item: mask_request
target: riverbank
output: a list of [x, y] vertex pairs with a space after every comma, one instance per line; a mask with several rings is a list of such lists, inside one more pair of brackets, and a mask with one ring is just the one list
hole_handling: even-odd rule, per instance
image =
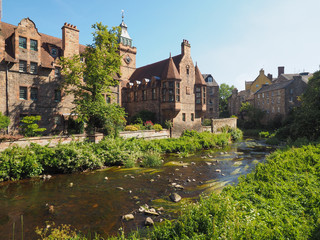
[[138, 139], [106, 138], [96, 144], [87, 142], [73, 142], [69, 144], [62, 144], [52, 148], [35, 144], [31, 144], [30, 146], [23, 148], [15, 146], [8, 149], [0, 153], [0, 181], [12, 180], [16, 180], [50, 174], [80, 172], [103, 168], [107, 166], [118, 166], [123, 165], [127, 167], [132, 167], [137, 165], [154, 166], [161, 164], [160, 153], [175, 153], [186, 154], [204, 149], [216, 148], [220, 148], [229, 144], [231, 140], [236, 140], [242, 137], [240, 130], [233, 130], [232, 131], [219, 134], [212, 134], [208, 132], [199, 133], [194, 131], [187, 131], [179, 138], [150, 140]]

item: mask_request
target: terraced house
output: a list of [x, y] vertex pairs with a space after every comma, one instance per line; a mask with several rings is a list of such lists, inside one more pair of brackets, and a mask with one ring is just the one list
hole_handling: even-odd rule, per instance
[[[42, 120], [39, 125], [48, 129], [47, 133], [59, 133], [65, 129], [73, 107], [73, 96], [64, 94], [61, 88], [61, 67], [58, 60], [60, 56], [69, 57], [75, 54], [81, 54], [85, 50], [86, 46], [79, 44], [79, 31], [76, 26], [65, 23], [62, 27], [62, 39], [39, 33], [34, 22], [26, 17], [16, 26], [0, 21], [1, 30], [0, 39], [0, 111], [11, 117], [9, 132], [18, 131], [21, 118], [27, 115], [42, 115]], [[124, 107], [130, 117], [142, 110], [148, 110], [155, 113], [157, 121], [162, 123], [168, 120], [173, 123], [174, 134], [178, 135], [185, 129], [201, 129], [201, 121], [207, 109], [207, 85], [198, 66], [193, 63], [190, 43], [185, 39], [181, 44], [181, 53], [176, 56], [138, 68], [136, 68], [136, 58], [137, 50], [132, 44], [132, 40], [127, 30], [127, 25], [122, 21], [121, 26], [121, 35], [119, 41], [119, 53], [122, 57], [121, 76], [114, 76], [119, 82], [119, 86], [112, 87], [112, 95], [105, 95], [106, 102], [116, 102]], [[212, 107], [212, 115], [217, 110]]]

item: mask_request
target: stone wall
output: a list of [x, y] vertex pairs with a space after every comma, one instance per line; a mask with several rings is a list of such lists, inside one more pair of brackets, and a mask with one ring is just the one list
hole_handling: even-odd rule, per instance
[[[83, 141], [89, 137], [89, 141], [98, 142], [104, 138], [103, 134], [97, 133], [93, 136], [88, 136], [84, 134], [77, 134], [70, 136], [45, 136], [39, 137], [23, 138], [16, 141], [10, 142], [0, 142], [0, 152], [11, 146], [16, 145], [21, 147], [25, 147], [30, 145], [31, 143], [35, 143], [41, 145], [41, 146], [48, 145], [49, 147], [53, 147], [60, 143], [65, 144], [69, 143], [73, 141]], [[120, 132], [118, 136], [125, 138], [144, 138], [149, 140], [154, 139], [170, 138], [170, 134], [169, 130], [164, 130], [157, 132], [154, 130], [147, 130], [143, 131], [134, 131], [132, 132], [128, 131]]]
[[126, 131], [120, 132], [119, 136], [125, 138], [133, 138], [131, 137], [138, 138], [143, 138], [151, 140], [151, 139], [155, 139], [170, 138], [170, 134], [169, 130], [164, 130], [156, 132], [155, 130], [146, 130], [142, 131]]
[[[223, 119], [213, 119], [213, 132], [215, 133], [219, 132], [218, 130], [222, 128], [228, 126], [232, 128], [237, 128], [237, 118], [225, 118]], [[202, 131], [207, 131], [211, 132], [211, 126], [202, 126]]]

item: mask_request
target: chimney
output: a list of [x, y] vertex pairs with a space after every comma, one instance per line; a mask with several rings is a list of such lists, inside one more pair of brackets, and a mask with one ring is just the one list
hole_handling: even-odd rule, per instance
[[264, 70], [263, 67], [260, 71], [260, 75], [264, 75]]
[[184, 55], [182, 56], [186, 55], [190, 56], [191, 55], [191, 51], [190, 50], [191, 46], [188, 41], [184, 39], [182, 43], [181, 44], [181, 55]]
[[278, 77], [282, 74], [284, 74], [284, 68], [286, 67], [282, 66], [279, 66], [278, 69]]
[[76, 26], [74, 26], [68, 23], [64, 23], [64, 25], [62, 28], [62, 44], [63, 56], [66, 57], [71, 57], [76, 54], [79, 54], [79, 31]]
[[272, 81], [273, 77], [273, 75], [269, 73], [268, 74], [267, 76], [270, 81]]

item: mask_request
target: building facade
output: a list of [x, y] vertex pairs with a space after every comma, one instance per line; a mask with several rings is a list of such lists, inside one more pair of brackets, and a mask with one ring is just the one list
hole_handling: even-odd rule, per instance
[[219, 118], [219, 86], [211, 74], [204, 74], [202, 75], [207, 85], [207, 94], [206, 111], [204, 117], [204, 118], [208, 119], [215, 118]]
[[[53, 133], [57, 134], [66, 129], [66, 124], [72, 112], [73, 106], [73, 96], [65, 94], [61, 86], [61, 67], [58, 61], [60, 57], [70, 57], [84, 52], [86, 46], [79, 44], [79, 31], [76, 26], [65, 23], [62, 27], [62, 37], [58, 38], [39, 33], [33, 21], [26, 17], [16, 26], [2, 22], [0, 22], [1, 29], [0, 36], [0, 111], [10, 117], [11, 123], [8, 132], [13, 133], [19, 130], [20, 120], [27, 115], [40, 115], [42, 119], [39, 126], [47, 128], [47, 134]], [[202, 120], [206, 112], [208, 91], [211, 100], [208, 105], [212, 115], [216, 118], [218, 111], [218, 103], [217, 99], [218, 86], [213, 79], [211, 89], [207, 89], [207, 84], [198, 67], [194, 65], [191, 56], [191, 46], [187, 40], [183, 40], [181, 47], [181, 54], [140, 68], [136, 68], [136, 58], [137, 50], [132, 44], [132, 40], [127, 30], [126, 24], [122, 21], [121, 26], [121, 35], [119, 39], [119, 53], [121, 57], [121, 75], [113, 76], [119, 81], [119, 85], [111, 88], [112, 93], [105, 96], [107, 102], [118, 103], [126, 109], [129, 117], [134, 115], [143, 110], [148, 110], [155, 113], [158, 122], [163, 123], [168, 120], [173, 122], [174, 134], [178, 135], [185, 129], [200, 129]]]
[[198, 67], [194, 65], [191, 56], [191, 46], [187, 40], [183, 40], [181, 47], [181, 54], [161, 61], [138, 68], [131, 75], [125, 88], [123, 88], [122, 99], [122, 104], [125, 108], [129, 118], [143, 110], [147, 110], [154, 113], [158, 122], [163, 123], [170, 120], [173, 124], [173, 136], [179, 136], [183, 130], [188, 129], [200, 130], [201, 126], [201, 121], [206, 111], [207, 91], [206, 84]]
[[65, 23], [62, 27], [62, 37], [61, 39], [39, 33], [33, 21], [26, 17], [16, 26], [2, 22], [0, 22], [1, 29], [0, 38], [0, 55], [1, 59], [0, 70], [0, 111], [10, 117], [11, 124], [9, 128], [9, 132], [14, 132], [18, 131], [21, 118], [27, 115], [41, 115], [42, 119], [39, 125], [47, 128], [52, 133], [59, 132], [65, 127], [64, 123], [71, 113], [73, 97], [69, 95], [65, 95], [60, 87], [61, 79], [61, 68], [58, 62], [59, 56], [69, 57], [75, 54], [80, 54], [84, 51], [85, 46], [79, 44], [79, 31], [76, 26]]

